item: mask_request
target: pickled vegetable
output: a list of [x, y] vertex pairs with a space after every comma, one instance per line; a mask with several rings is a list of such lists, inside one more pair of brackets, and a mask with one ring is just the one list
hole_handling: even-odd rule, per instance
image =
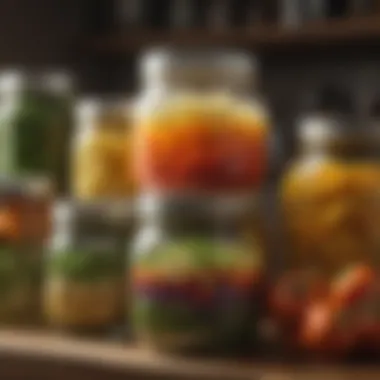
[[47, 279], [45, 287], [45, 311], [48, 321], [54, 326], [72, 329], [100, 329], [112, 326], [119, 317], [121, 305], [124, 301], [121, 296], [120, 292], [123, 281], [123, 268], [116, 255], [81, 251], [68, 251], [66, 252], [58, 252], [50, 259], [47, 271]]
[[121, 198], [131, 194], [134, 189], [134, 184], [132, 163], [131, 156], [131, 137], [126, 116], [119, 114], [112, 114], [92, 121], [94, 125], [87, 131], [80, 131], [75, 144], [73, 155], [73, 175], [72, 180], [73, 191], [76, 197], [80, 199], [104, 199]]
[[311, 266], [317, 263], [322, 265], [327, 270], [332, 271], [337, 270], [351, 262], [371, 260], [378, 248], [380, 233], [379, 225], [380, 221], [380, 167], [374, 164], [356, 163], [328, 160], [311, 163], [302, 163], [294, 166], [285, 178], [282, 190], [282, 198], [287, 235], [290, 241], [291, 254], [296, 265], [306, 264]]
[[13, 324], [34, 325], [40, 321], [40, 309], [41, 261], [37, 259], [39, 255], [35, 255], [29, 246], [29, 253], [27, 249], [13, 248], [1, 248], [0, 253], [0, 292], [1, 296], [0, 315], [0, 323]]
[[252, 189], [260, 185], [266, 173], [268, 156], [268, 119], [260, 108], [225, 97], [211, 95], [206, 97], [189, 95], [167, 102], [139, 120], [137, 127], [138, 134], [137, 175], [143, 187], [165, 190], [227, 191]]
[[202, 238], [190, 238], [163, 243], [147, 254], [140, 255], [134, 265], [133, 276], [134, 308], [134, 320], [136, 332], [140, 340], [157, 348], [168, 350], [195, 350], [222, 346], [230, 348], [252, 332], [248, 329], [255, 317], [253, 309], [258, 308], [257, 298], [262, 271], [260, 250], [226, 242], [219, 242]]

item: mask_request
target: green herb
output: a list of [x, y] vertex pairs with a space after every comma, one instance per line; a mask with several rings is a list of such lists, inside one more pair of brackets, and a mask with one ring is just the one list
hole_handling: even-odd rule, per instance
[[77, 281], [95, 281], [117, 276], [121, 276], [124, 270], [121, 258], [116, 253], [110, 252], [102, 252], [98, 253], [91, 251], [82, 251], [79, 250], [75, 251], [56, 252], [53, 257], [50, 258], [48, 270], [54, 275], [64, 276], [65, 277]]

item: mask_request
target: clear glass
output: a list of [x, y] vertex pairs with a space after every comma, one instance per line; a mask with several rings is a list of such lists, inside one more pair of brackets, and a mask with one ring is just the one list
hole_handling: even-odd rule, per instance
[[3, 175], [15, 177], [41, 177], [51, 180], [56, 190], [60, 192], [67, 190], [67, 176], [66, 172], [72, 116], [72, 89], [70, 77], [62, 73], [28, 74], [16, 71], [2, 74], [0, 78], [0, 95], [1, 99], [0, 112], [0, 132], [2, 144], [0, 158], [0, 170]]
[[139, 183], [144, 190], [160, 192], [217, 192], [224, 193], [249, 192], [260, 187], [266, 174], [268, 155], [269, 122], [267, 113], [259, 97], [250, 93], [254, 74], [254, 65], [246, 54], [228, 53], [170, 53], [166, 51], [149, 54], [142, 63], [144, 90], [136, 107], [135, 129], [136, 135], [136, 156], [137, 175]]
[[49, 221], [51, 194], [49, 187], [43, 183], [19, 182], [12, 182], [3, 180], [0, 189], [0, 290], [1, 294], [0, 323], [13, 325], [18, 324], [29, 326], [41, 323], [41, 290], [44, 247], [49, 231]]
[[126, 102], [113, 100], [105, 101], [88, 100], [78, 104], [77, 125], [77, 132], [74, 137], [72, 155], [72, 192], [75, 198], [83, 200], [104, 200], [121, 199], [132, 194], [134, 189], [134, 182], [132, 169], [131, 136], [129, 106]]
[[126, 317], [126, 287], [128, 240], [131, 230], [131, 222], [128, 205], [124, 204], [113, 204], [83, 205], [67, 202], [57, 204], [55, 212], [54, 231], [46, 267], [44, 293], [44, 311], [47, 322], [52, 326], [67, 332], [80, 333], [103, 333], [125, 321]]
[[257, 323], [262, 306], [260, 302], [264, 260], [261, 243], [256, 235], [258, 231], [254, 230], [256, 213], [246, 205], [245, 209], [234, 210], [222, 207], [222, 203], [214, 204], [208, 200], [170, 199], [165, 201], [161, 199], [158, 203], [158, 208], [153, 207], [149, 212], [150, 218], [146, 220], [135, 242], [131, 267], [132, 285], [133, 328], [138, 342], [157, 350], [187, 353], [215, 352], [232, 354], [252, 349], [255, 339]]
[[379, 353], [380, 341], [375, 333], [380, 324], [376, 297], [378, 297], [380, 233], [380, 161], [373, 154], [373, 147], [359, 135], [342, 135], [333, 141], [325, 141], [324, 150], [320, 144], [317, 155], [315, 150], [310, 151], [291, 165], [283, 180], [281, 191], [281, 206], [287, 250], [285, 262], [272, 292], [271, 302], [273, 315], [285, 334], [286, 344], [303, 351], [327, 358], [345, 357], [370, 347]]

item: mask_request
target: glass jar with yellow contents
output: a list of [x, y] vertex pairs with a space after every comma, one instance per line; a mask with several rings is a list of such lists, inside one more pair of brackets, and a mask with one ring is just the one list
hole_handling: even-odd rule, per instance
[[253, 81], [256, 75], [254, 66], [249, 56], [243, 53], [213, 52], [198, 54], [194, 52], [177, 52], [159, 51], [148, 54], [142, 64], [143, 84], [143, 92], [137, 104], [135, 124], [136, 128], [136, 160], [138, 181], [144, 190], [163, 192], [219, 192], [223, 193], [240, 192], [247, 192], [258, 187], [263, 182], [268, 163], [268, 146], [269, 124], [267, 113], [257, 94], [252, 95]]
[[303, 154], [291, 164], [284, 177], [281, 189], [281, 207], [287, 250], [286, 259], [279, 271], [270, 293], [270, 309], [279, 325], [286, 328], [282, 330], [286, 340], [285, 345], [289, 352], [289, 346], [299, 352], [326, 357], [349, 356], [359, 348], [375, 345], [378, 351], [380, 339], [375, 342], [370, 335], [379, 327], [378, 302], [374, 300], [378, 297], [380, 225], [380, 163], [377, 143], [372, 132], [352, 131], [343, 119], [312, 117], [302, 124], [300, 134]]
[[130, 107], [126, 102], [110, 100], [85, 100], [78, 104], [77, 115], [77, 123], [78, 131], [74, 138], [72, 154], [72, 188], [74, 196], [78, 199], [87, 200], [102, 200], [122, 198], [131, 194], [133, 190], [133, 183], [130, 142], [130, 124], [129, 113]]
[[354, 258], [362, 253], [362, 242], [353, 236], [348, 226], [347, 215], [352, 208], [352, 199], [349, 186], [354, 174], [354, 164], [359, 160], [348, 160], [349, 148], [346, 153], [341, 149], [347, 140], [351, 130], [348, 117], [352, 112], [350, 101], [336, 90], [327, 88], [319, 96], [312, 112], [301, 120], [298, 138], [300, 154], [290, 165], [283, 178], [281, 189], [281, 204], [285, 220], [286, 233], [291, 242], [290, 247], [290, 256], [298, 263], [312, 264], [314, 259], [318, 260], [324, 260], [327, 267], [332, 268]]

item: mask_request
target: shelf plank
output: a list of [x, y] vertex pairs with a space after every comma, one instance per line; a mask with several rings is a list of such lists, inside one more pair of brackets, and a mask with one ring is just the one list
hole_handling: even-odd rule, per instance
[[380, 45], [380, 15], [366, 17], [355, 17], [309, 23], [297, 28], [284, 28], [275, 25], [252, 27], [241, 30], [214, 32], [206, 30], [178, 30], [174, 32], [164, 32], [144, 30], [136, 30], [124, 35], [111, 35], [96, 38], [89, 43], [90, 49], [102, 54], [123, 54], [127, 52], [135, 52], [153, 45], [182, 46], [195, 46], [199, 47], [216, 46], [242, 46], [247, 48], [264, 49], [287, 49], [292, 47], [309, 46], [342, 45], [361, 42], [367, 42]]
[[[0, 378], [7, 378], [28, 380], [26, 373], [32, 378], [48, 379], [47, 373], [56, 373], [55, 380], [66, 379], [74, 380], [78, 379], [117, 380], [124, 378], [154, 380], [164, 379], [169, 380], [316, 380], [378, 380], [380, 376], [380, 366], [372, 368], [351, 368], [318, 366], [292, 366], [261, 364], [256, 363], [197, 360], [171, 357], [157, 354], [140, 348], [111, 343], [105, 343], [59, 336], [46, 333], [19, 331], [1, 331], [0, 336]], [[11, 377], [4, 376], [11, 373]], [[91, 377], [93, 373], [98, 375]]]

